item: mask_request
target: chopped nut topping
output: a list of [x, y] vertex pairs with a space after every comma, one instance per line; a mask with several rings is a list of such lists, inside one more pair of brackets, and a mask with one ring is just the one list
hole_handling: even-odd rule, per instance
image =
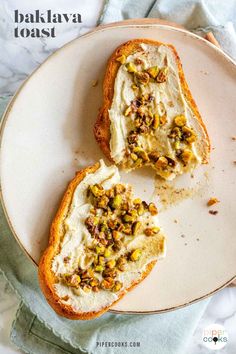
[[162, 156], [161, 157], [160, 156], [155, 164], [155, 167], [158, 169], [165, 169], [168, 165], [168, 161], [166, 157]]
[[155, 79], [157, 76], [159, 72], [159, 68], [156, 66], [152, 66], [154, 67], [149, 67], [151, 68], [147, 69], [148, 74], [153, 78]]
[[130, 256], [130, 260], [133, 261], [138, 261], [140, 258], [142, 253], [141, 249], [137, 249], [133, 251]]
[[175, 126], [182, 127], [186, 124], [186, 117], [183, 115], [179, 115], [174, 118], [174, 123], [177, 125]]
[[127, 71], [131, 73], [136, 73], [137, 72], [137, 68], [136, 67], [133, 63], [130, 62], [126, 64]]
[[138, 86], [138, 84], [147, 85], [149, 83], [150, 77], [148, 73], [142, 72], [136, 72], [134, 77], [134, 81]]
[[[106, 191], [101, 184], [95, 184], [88, 187], [87, 194], [87, 198], [91, 204], [90, 213], [84, 221], [86, 227], [92, 238], [91, 244], [85, 246], [85, 257], [83, 263], [82, 269], [78, 260], [79, 266], [74, 269], [71, 273], [61, 275], [58, 280], [64, 284], [73, 288], [77, 296], [81, 295], [80, 288], [86, 293], [93, 292], [97, 292], [101, 289], [109, 291], [119, 291], [123, 285], [118, 279], [118, 275], [126, 270], [130, 262], [134, 262], [139, 260], [142, 253], [141, 249], [137, 248], [131, 252], [126, 252], [127, 243], [132, 238], [139, 234], [152, 235], [160, 231], [156, 225], [151, 228], [145, 228], [146, 226], [140, 217], [147, 212], [147, 218], [157, 214], [157, 209], [154, 203], [147, 204], [139, 198], [132, 199], [132, 191], [130, 187], [120, 183], [114, 185]], [[133, 147], [133, 154], [137, 155], [139, 160], [149, 158], [144, 150], [138, 146]], [[64, 257], [64, 262], [66, 262], [69, 257]]]
[[167, 80], [168, 68], [169, 67], [164, 67], [160, 69], [158, 74], [156, 78], [156, 81], [159, 83], [163, 83]]
[[180, 156], [181, 160], [185, 163], [183, 164], [187, 164], [193, 157], [193, 153], [190, 150], [186, 149], [180, 154]]
[[219, 202], [219, 200], [215, 197], [213, 197], [209, 199], [207, 203], [207, 206], [211, 206]]
[[153, 128], [156, 129], [159, 127], [160, 122], [160, 118], [158, 114], [155, 114], [153, 118]]
[[117, 292], [122, 288], [123, 284], [121, 282], [117, 281], [116, 281], [114, 286], [113, 289], [114, 292]]
[[146, 228], [144, 231], [145, 235], [148, 236], [152, 236], [156, 234], [160, 231], [160, 228], [158, 227], [154, 227], [150, 228]]
[[154, 203], [150, 203], [148, 209], [149, 207], [149, 210], [152, 216], [153, 215], [157, 215], [158, 213], [158, 211]]
[[122, 55], [118, 57], [117, 56], [116, 61], [117, 61], [121, 63], [121, 64], [125, 64], [126, 60], [126, 56], [124, 55]]

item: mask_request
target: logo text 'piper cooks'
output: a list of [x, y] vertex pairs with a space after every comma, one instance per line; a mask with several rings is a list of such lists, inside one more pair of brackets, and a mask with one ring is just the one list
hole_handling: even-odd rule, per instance
[[208, 326], [203, 330], [202, 340], [204, 345], [208, 348], [214, 350], [222, 349], [227, 343], [228, 341], [228, 334], [224, 327], [222, 325], [216, 324], [212, 324]]

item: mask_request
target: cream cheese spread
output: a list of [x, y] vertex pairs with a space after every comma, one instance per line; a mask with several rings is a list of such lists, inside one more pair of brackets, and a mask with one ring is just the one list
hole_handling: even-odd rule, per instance
[[[120, 182], [120, 176], [116, 166], [106, 166], [101, 159], [99, 168], [93, 173], [88, 173], [75, 190], [69, 210], [68, 214], [64, 221], [64, 225], [66, 231], [62, 241], [59, 253], [54, 258], [52, 264], [52, 271], [59, 277], [70, 272], [78, 266], [83, 269], [89, 268], [91, 262], [88, 258], [86, 252], [86, 247], [90, 246], [92, 242], [92, 237], [85, 225], [85, 220], [88, 215], [91, 205], [88, 203], [87, 190], [90, 185], [99, 184], [103, 186], [103, 188], [108, 189]], [[137, 236], [127, 237], [124, 247], [128, 251], [138, 247], [142, 248], [142, 257], [136, 262], [129, 262], [125, 271], [118, 274], [118, 278], [123, 284], [121, 291], [128, 289], [132, 283], [140, 278], [147, 265], [152, 261], [165, 256], [165, 250], [164, 237], [160, 232], [156, 235], [147, 238], [142, 231]], [[119, 296], [119, 292], [114, 292], [101, 289], [97, 292], [86, 293], [82, 288], [77, 289], [66, 285], [60, 281], [54, 285], [56, 292], [61, 299], [62, 303], [69, 305], [77, 312], [85, 312], [98, 311], [114, 302]], [[145, 214], [139, 219], [150, 226], [157, 225], [157, 216], [147, 216]], [[123, 249], [118, 252], [122, 253]]]
[[[115, 81], [113, 101], [109, 111], [111, 136], [110, 141], [110, 146], [111, 156], [115, 163], [124, 165], [124, 160], [126, 159], [127, 141], [127, 136], [134, 127], [134, 123], [132, 116], [126, 117], [124, 115], [125, 110], [136, 97], [136, 93], [132, 86], [134, 82], [132, 76], [127, 69], [127, 63], [134, 63], [137, 59], [142, 61], [142, 70], [144, 71], [151, 67], [155, 66], [160, 67], [167, 66], [168, 70], [168, 74], [166, 82], [159, 84], [150, 80], [148, 84], [142, 87], [142, 93], [150, 93], [153, 97], [153, 105], [157, 113], [161, 114], [161, 110], [164, 108], [167, 118], [167, 123], [160, 128], [155, 130], [155, 133], [151, 136], [139, 136], [139, 142], [143, 149], [147, 151], [157, 151], [160, 156], [168, 156], [176, 161], [176, 152], [168, 136], [174, 118], [178, 115], [185, 115], [187, 124], [194, 125], [192, 129], [201, 129], [200, 125], [195, 117], [193, 112], [185, 97], [181, 87], [177, 64], [174, 53], [168, 46], [162, 45], [158, 46], [154, 45], [148, 45], [143, 43], [140, 50], [131, 55], [126, 58], [126, 63], [119, 67]], [[191, 170], [201, 163], [201, 159], [194, 143], [190, 148], [194, 157], [191, 162], [186, 166], [177, 161], [176, 165], [168, 179], [172, 179], [176, 174], [180, 174], [187, 170]]]

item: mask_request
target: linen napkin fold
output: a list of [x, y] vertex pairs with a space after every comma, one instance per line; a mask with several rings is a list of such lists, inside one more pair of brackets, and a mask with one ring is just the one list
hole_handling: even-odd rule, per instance
[[[12, 327], [11, 338], [14, 343], [26, 353], [43, 354], [47, 352], [52, 354], [69, 353], [80, 353], [84, 352], [100, 354], [113, 353], [121, 354], [125, 353], [158, 354], [184, 354], [184, 349], [207, 305], [209, 300], [205, 300], [188, 307], [164, 314], [148, 315], [123, 315], [108, 313], [97, 319], [88, 321], [72, 321], [58, 316], [47, 303], [39, 288], [37, 276], [37, 268], [30, 259], [26, 257], [13, 236], [7, 222], [1, 204], [0, 207], [0, 269], [22, 301]], [[1, 115], [9, 98], [0, 98], [0, 115]]]
[[[90, 321], [71, 321], [57, 316], [46, 302], [38, 286], [37, 269], [22, 251], [12, 235], [3, 213], [2, 207], [0, 207], [0, 268], [22, 301], [17, 313], [16, 318], [12, 327], [11, 338], [16, 345], [27, 353], [42, 354], [46, 352], [54, 354], [67, 353], [111, 353], [173, 354], [184, 353], [188, 342], [209, 300], [205, 300], [188, 307], [169, 313], [157, 315], [120, 315], [108, 313], [97, 319]], [[235, 32], [236, 12], [236, 2], [232, 0], [225, 2], [217, 0], [147, 0], [143, 1], [131, 0], [107, 0], [99, 23], [107, 23], [130, 18], [155, 17], [177, 22], [196, 33], [212, 31], [222, 48], [236, 60], [236, 36]], [[7, 99], [0, 99], [0, 116], [6, 105]], [[140, 342], [140, 347], [130, 347], [131, 342]]]
[[220, 44], [222, 49], [229, 55], [236, 60], [236, 0], [230, 0], [225, 1], [217, 0], [146, 0], [142, 1], [132, 0], [127, 0], [123, 1], [117, 0], [106, 0], [103, 12], [97, 24], [104, 24], [119, 21], [126, 19], [139, 18], [145, 17], [162, 19], [175, 22], [182, 25], [187, 29], [197, 34], [201, 34], [211, 31]]

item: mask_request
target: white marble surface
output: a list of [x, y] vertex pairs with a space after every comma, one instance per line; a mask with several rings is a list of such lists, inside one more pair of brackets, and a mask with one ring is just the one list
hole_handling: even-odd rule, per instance
[[[0, 96], [8, 95], [12, 95], [23, 81], [48, 55], [68, 41], [88, 31], [95, 26], [103, 4], [103, 0], [90, 0], [84, 1], [80, 0], [58, 0], [53, 2], [49, 0], [36, 0], [32, 1], [28, 0], [0, 0]], [[191, 354], [207, 354], [213, 351], [202, 346], [202, 332], [204, 328], [210, 324], [217, 323], [222, 324], [229, 333], [229, 341], [225, 348], [219, 351], [223, 354], [236, 354], [236, 288], [226, 288], [213, 296], [188, 345], [186, 353]], [[27, 38], [17, 39], [13, 38], [13, 10], [18, 9], [23, 12], [29, 12], [35, 9], [39, 9], [43, 11], [50, 8], [55, 12], [79, 12], [82, 16], [82, 24], [60, 24], [56, 25], [57, 37], [54, 39], [31, 39]], [[14, 345], [10, 343], [9, 336], [11, 325], [15, 315], [19, 301], [14, 293], [6, 283], [2, 276], [0, 278], [0, 353], [7, 354], [20, 353]]]

